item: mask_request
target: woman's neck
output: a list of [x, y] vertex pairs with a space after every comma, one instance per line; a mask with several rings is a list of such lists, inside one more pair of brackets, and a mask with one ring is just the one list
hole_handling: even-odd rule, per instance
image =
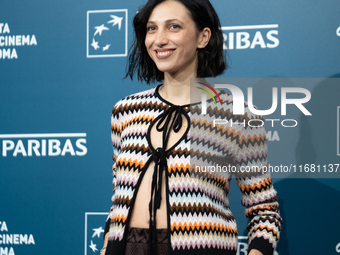
[[171, 76], [170, 74], [166, 73], [164, 75], [164, 83], [161, 87], [159, 91], [160, 95], [165, 99], [175, 105], [183, 105], [190, 104], [190, 79], [195, 77], [195, 73], [190, 76], [181, 77], [177, 76]]

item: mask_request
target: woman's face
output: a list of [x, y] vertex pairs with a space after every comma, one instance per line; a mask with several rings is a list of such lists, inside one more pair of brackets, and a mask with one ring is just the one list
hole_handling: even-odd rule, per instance
[[197, 48], [201, 47], [206, 44], [203, 33], [198, 31], [194, 22], [185, 6], [181, 3], [177, 1], [164, 1], [154, 8], [149, 18], [147, 25], [147, 32], [145, 40], [145, 45], [149, 55], [155, 63], [157, 67], [160, 71], [169, 73], [174, 75], [183, 72], [188, 75], [196, 74], [197, 66]]

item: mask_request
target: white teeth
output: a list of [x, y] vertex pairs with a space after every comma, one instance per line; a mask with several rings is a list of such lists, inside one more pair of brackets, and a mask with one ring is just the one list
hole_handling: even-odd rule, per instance
[[157, 52], [157, 54], [161, 56], [167, 55], [173, 52], [171, 51], [167, 51], [163, 52]]

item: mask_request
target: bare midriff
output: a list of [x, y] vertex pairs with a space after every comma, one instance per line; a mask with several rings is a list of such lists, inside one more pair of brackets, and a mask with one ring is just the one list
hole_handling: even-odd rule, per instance
[[[129, 224], [130, 227], [139, 228], [149, 228], [150, 215], [149, 214], [149, 205], [151, 194], [152, 177], [153, 175], [155, 163], [152, 161], [146, 170], [137, 193], [136, 199], [133, 207]], [[162, 198], [160, 207], [156, 213], [156, 229], [166, 229], [168, 224], [167, 219], [167, 208], [166, 187], [165, 172], [162, 178], [162, 185], [161, 196]], [[183, 123], [181, 129], [176, 133], [171, 129], [168, 143], [166, 148], [167, 150], [170, 148], [181, 139], [187, 128], [188, 124], [187, 120], [183, 115], [182, 117]], [[162, 132], [157, 131], [156, 126], [156, 122], [152, 127], [150, 134], [151, 143], [155, 149], [162, 147]]]

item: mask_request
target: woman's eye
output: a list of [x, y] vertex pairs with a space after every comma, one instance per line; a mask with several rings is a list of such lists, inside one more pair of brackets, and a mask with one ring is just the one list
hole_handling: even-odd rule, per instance
[[155, 30], [155, 27], [153, 26], [149, 26], [148, 28], [147, 26], [147, 31], [151, 31]]
[[170, 29], [177, 29], [182, 28], [180, 26], [176, 24], [172, 24], [171, 26], [170, 24]]

